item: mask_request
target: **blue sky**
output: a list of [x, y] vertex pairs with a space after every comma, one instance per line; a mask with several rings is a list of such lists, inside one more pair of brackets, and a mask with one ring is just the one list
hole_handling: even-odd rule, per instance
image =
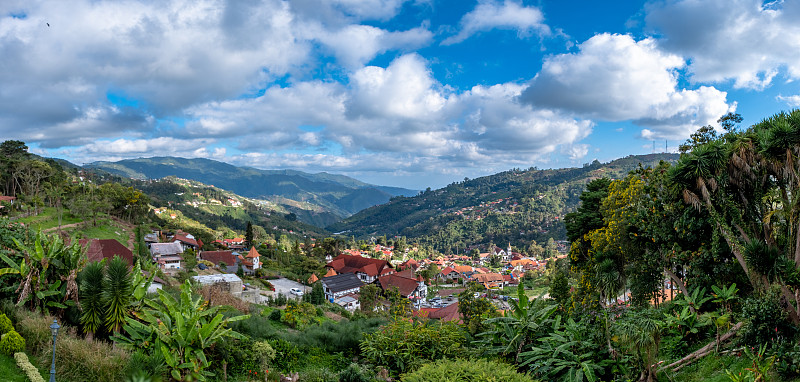
[[245, 0], [93, 1], [56, 2], [10, 0], [0, 4], [0, 138], [25, 140], [34, 152], [79, 163], [165, 155], [208, 158], [260, 168], [340, 173], [372, 183], [423, 189], [514, 168], [579, 166], [595, 159], [607, 161], [624, 156], [668, 149], [672, 151], [698, 127], [711, 124], [730, 110], [743, 114], [745, 126], [782, 110], [800, 107], [800, 1], [688, 0], [601, 2], [594, 1], [336, 0]]

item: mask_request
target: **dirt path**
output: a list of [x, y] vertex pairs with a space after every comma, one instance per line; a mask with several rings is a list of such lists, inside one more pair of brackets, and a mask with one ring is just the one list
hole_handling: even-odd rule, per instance
[[84, 222], [79, 222], [77, 223], [73, 223], [54, 227], [43, 230], [44, 233], [51, 232], [57, 230], [68, 228], [76, 227], [79, 225], [84, 224]]

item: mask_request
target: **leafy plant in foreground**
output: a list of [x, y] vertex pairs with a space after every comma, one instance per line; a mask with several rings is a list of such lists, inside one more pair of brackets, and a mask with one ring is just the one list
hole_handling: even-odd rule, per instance
[[219, 307], [207, 308], [201, 297], [192, 295], [191, 283], [187, 281], [181, 287], [181, 294], [177, 299], [162, 290], [158, 290], [158, 299], [145, 300], [146, 307], [136, 315], [139, 320], [127, 317], [124, 327], [125, 335], [115, 335], [112, 339], [123, 346], [131, 348], [142, 348], [162, 353], [170, 370], [170, 375], [177, 380], [204, 380], [213, 374], [205, 370], [210, 365], [204, 351], [223, 337], [232, 337], [244, 340], [244, 336], [225, 327], [228, 323], [246, 319], [248, 315], [237, 316], [226, 318], [219, 312]]

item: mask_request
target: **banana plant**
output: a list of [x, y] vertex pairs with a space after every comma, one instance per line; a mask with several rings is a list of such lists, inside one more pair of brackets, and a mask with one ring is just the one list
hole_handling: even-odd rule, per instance
[[712, 295], [713, 297], [713, 302], [720, 304], [726, 312], [731, 313], [732, 311], [731, 305], [737, 298], [736, 293], [737, 295], [738, 290], [735, 283], [734, 283], [727, 287], [723, 286], [722, 288], [712, 285], [711, 287], [713, 291]]
[[177, 299], [161, 290], [158, 291], [158, 298], [145, 298], [145, 308], [141, 311], [134, 314], [136, 318], [128, 317], [123, 328], [125, 333], [115, 335], [112, 339], [123, 347], [136, 348], [159, 352], [164, 356], [172, 377], [177, 381], [192, 380], [204, 381], [214, 374], [206, 370], [210, 364], [204, 351], [226, 336], [243, 340], [244, 336], [227, 327], [228, 323], [249, 318], [249, 314], [226, 318], [219, 312], [219, 307], [208, 307], [206, 302], [199, 296], [193, 296], [191, 283], [187, 280], [181, 287], [181, 294]]
[[13, 238], [20, 263], [2, 254], [2, 259], [10, 267], [0, 270], [0, 275], [7, 274], [17, 274], [22, 279], [16, 291], [20, 294], [16, 305], [30, 304], [31, 308], [36, 309], [41, 308], [43, 312], [49, 313], [49, 308], [65, 309], [66, 307], [79, 304], [77, 277], [78, 270], [82, 268], [86, 260], [85, 254], [77, 241], [67, 246], [59, 236], [48, 237], [40, 231], [35, 235], [32, 245], [25, 244], [17, 238]]

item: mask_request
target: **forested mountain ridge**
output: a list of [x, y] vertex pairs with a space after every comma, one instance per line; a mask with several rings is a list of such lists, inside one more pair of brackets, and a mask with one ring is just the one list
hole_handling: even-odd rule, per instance
[[158, 179], [169, 176], [193, 180], [228, 190], [245, 197], [269, 200], [291, 209], [296, 203], [306, 203], [320, 207], [330, 216], [324, 219], [306, 220], [301, 211], [297, 211], [299, 217], [308, 223], [325, 225], [353, 214], [365, 208], [386, 202], [392, 197], [400, 195], [415, 195], [417, 191], [400, 188], [371, 185], [346, 176], [324, 173], [311, 174], [292, 170], [261, 170], [249, 167], [240, 167], [208, 159], [191, 159], [171, 157], [155, 157], [124, 160], [116, 162], [96, 162], [88, 164], [84, 168], [106, 171], [110, 173], [136, 179]]
[[[228, 232], [234, 236], [234, 231], [244, 231], [249, 222], [264, 229], [264, 234], [273, 234], [277, 236], [287, 233], [291, 233], [302, 236], [321, 237], [327, 233], [323, 228], [300, 221], [297, 214], [277, 204], [268, 201], [245, 198], [232, 192], [198, 182], [169, 176], [156, 181], [133, 181], [136, 187], [148, 195], [157, 215], [168, 225], [175, 218], [188, 221], [174, 223], [179, 226], [198, 225], [217, 232]], [[313, 211], [306, 211], [307, 217], [312, 218]], [[171, 218], [172, 214], [179, 215]]]
[[511, 170], [488, 176], [456, 182], [437, 190], [427, 190], [414, 197], [395, 197], [388, 203], [368, 208], [340, 222], [328, 226], [329, 231], [359, 238], [379, 235], [396, 236], [406, 236], [409, 240], [432, 246], [442, 252], [457, 251], [479, 244], [495, 243], [505, 245], [509, 243], [524, 249], [534, 240], [541, 243], [551, 238], [559, 241], [567, 238], [562, 220], [565, 214], [575, 209], [586, 183], [599, 177], [619, 178], [640, 166], [655, 166], [661, 161], [675, 162], [679, 155], [666, 153], [624, 157], [605, 164], [596, 161], [579, 168]]

